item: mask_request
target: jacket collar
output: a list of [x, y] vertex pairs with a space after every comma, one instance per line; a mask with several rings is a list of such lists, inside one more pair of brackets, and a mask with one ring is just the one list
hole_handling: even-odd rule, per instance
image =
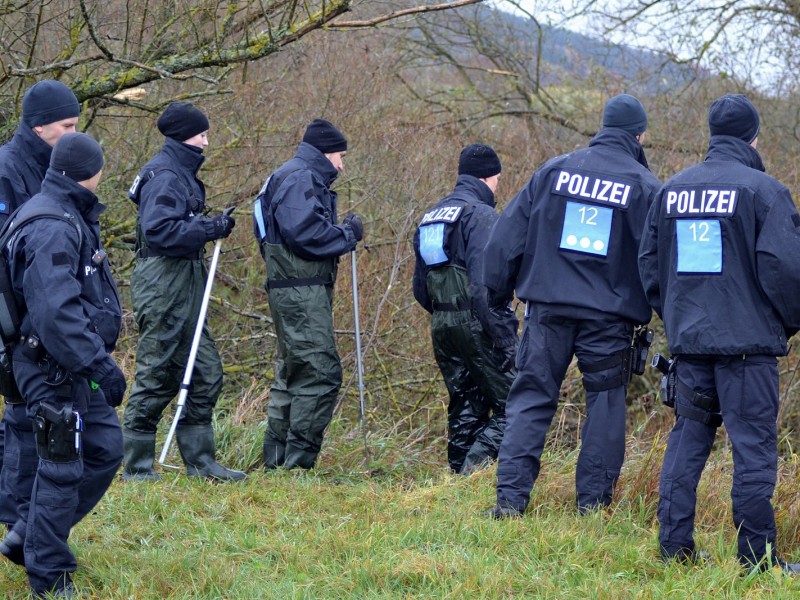
[[24, 123], [20, 123], [14, 135], [14, 140], [28, 156], [45, 170], [47, 169], [52, 152], [52, 147], [41, 139], [33, 130]]
[[192, 147], [171, 138], [166, 137], [162, 152], [177, 162], [183, 167], [195, 175], [205, 161], [204, 155]]
[[626, 153], [633, 158], [643, 166], [649, 170], [649, 166], [647, 162], [643, 147], [636, 139], [634, 135], [627, 131], [619, 128], [602, 128], [589, 143], [590, 147], [598, 145], [614, 148]]
[[41, 193], [58, 200], [72, 205], [87, 222], [95, 222], [97, 218], [106, 208], [94, 193], [58, 171], [49, 167], [42, 183]]
[[704, 161], [729, 161], [738, 162], [748, 167], [764, 172], [765, 170], [762, 160], [758, 151], [746, 142], [736, 137], [723, 135], [715, 135], [710, 138], [708, 151]]
[[454, 194], [461, 192], [465, 192], [476, 197], [481, 202], [493, 208], [495, 207], [495, 196], [489, 186], [479, 179], [471, 175], [462, 174], [458, 176], [454, 190]]
[[301, 142], [294, 157], [302, 160], [308, 164], [311, 169], [320, 177], [326, 186], [330, 186], [338, 175], [338, 171], [327, 157], [322, 152], [312, 145], [305, 142]]

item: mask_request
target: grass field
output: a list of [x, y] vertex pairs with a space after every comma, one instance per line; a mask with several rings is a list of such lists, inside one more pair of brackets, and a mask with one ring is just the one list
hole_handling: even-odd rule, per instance
[[[722, 438], [701, 483], [697, 530], [698, 545], [711, 553], [710, 563], [700, 566], [665, 565], [658, 559], [656, 509], [658, 472], [663, 445], [660, 439], [642, 446], [632, 441], [614, 507], [582, 517], [573, 509], [575, 452], [548, 453], [529, 509], [523, 519], [496, 522], [482, 515], [494, 500], [494, 468], [466, 478], [448, 474], [443, 466], [443, 447], [431, 448], [428, 458], [398, 464], [381, 440], [371, 440], [374, 458], [369, 474], [359, 462], [356, 437], [326, 451], [320, 468], [313, 473], [253, 471], [243, 484], [215, 484], [168, 471], [159, 483], [125, 483], [119, 478], [96, 510], [73, 531], [71, 541], [80, 564], [74, 580], [92, 598], [266, 598], [598, 598], [800, 598], [800, 579], [787, 578], [777, 569], [764, 573], [743, 573], [735, 559], [735, 534], [729, 513], [730, 455]], [[798, 463], [794, 459], [783, 462], [776, 497], [779, 543], [786, 559], [800, 559], [798, 505]], [[27, 578], [22, 570], [5, 561], [0, 567], [0, 593], [8, 599], [28, 598]]]

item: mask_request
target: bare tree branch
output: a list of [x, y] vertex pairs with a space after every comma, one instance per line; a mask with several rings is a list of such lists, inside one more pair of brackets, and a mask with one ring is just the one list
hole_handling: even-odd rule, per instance
[[483, 0], [458, 0], [458, 1], [429, 6], [419, 6], [414, 8], [401, 10], [386, 14], [372, 19], [356, 21], [341, 21], [330, 23], [327, 28], [347, 28], [351, 29], [358, 28], [373, 27], [381, 23], [385, 22], [405, 16], [446, 10], [478, 3], [485, 1]]

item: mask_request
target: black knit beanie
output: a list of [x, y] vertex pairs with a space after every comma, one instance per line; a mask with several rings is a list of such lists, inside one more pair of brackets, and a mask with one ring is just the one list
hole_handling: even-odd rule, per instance
[[752, 142], [758, 135], [760, 127], [760, 120], [758, 112], [754, 106], [744, 94], [726, 94], [714, 101], [709, 108], [708, 115], [709, 130], [711, 135], [726, 135], [736, 137], [748, 143]]
[[30, 127], [45, 125], [66, 119], [78, 117], [80, 113], [80, 106], [76, 97], [72, 90], [64, 84], [55, 80], [43, 80], [36, 83], [25, 92], [22, 102], [22, 121]]
[[104, 162], [103, 150], [97, 141], [85, 133], [68, 133], [61, 136], [56, 143], [53, 149], [50, 160], [50, 167], [77, 182], [85, 181], [92, 178], [103, 168]]
[[643, 133], [646, 129], [648, 124], [648, 120], [645, 109], [638, 99], [628, 94], [620, 94], [609, 99], [605, 105], [602, 123], [603, 127], [619, 128], [629, 132], [635, 136]]
[[302, 141], [313, 146], [324, 154], [329, 153], [342, 152], [347, 150], [347, 141], [343, 133], [327, 120], [321, 119], [314, 119], [308, 126], [303, 137]]
[[501, 173], [501, 163], [499, 157], [490, 146], [482, 144], [471, 144], [463, 149], [460, 155], [458, 167], [458, 175], [470, 175], [481, 179], [485, 179]]
[[177, 101], [169, 104], [157, 121], [157, 127], [163, 135], [181, 142], [188, 140], [201, 133], [209, 130], [209, 121], [205, 114], [199, 109], [189, 102]]

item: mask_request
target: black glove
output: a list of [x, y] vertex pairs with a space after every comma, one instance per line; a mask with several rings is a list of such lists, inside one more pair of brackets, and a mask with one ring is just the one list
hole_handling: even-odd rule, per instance
[[495, 344], [494, 349], [498, 359], [499, 369], [501, 373], [505, 373], [511, 370], [515, 365], [517, 350], [517, 345], [515, 340], [513, 340], [507, 345], [499, 345]]
[[107, 373], [98, 377], [98, 380], [93, 380], [99, 387], [103, 393], [108, 404], [112, 407], [117, 407], [122, 403], [125, 392], [127, 388], [127, 384], [123, 373], [115, 362], [113, 368]]
[[220, 214], [212, 218], [212, 222], [214, 227], [214, 240], [228, 237], [235, 225], [235, 220], [231, 215], [235, 207], [229, 207]]
[[353, 213], [346, 215], [342, 224], [349, 227], [352, 231], [357, 242], [363, 240], [363, 235], [364, 231], [363, 224], [359, 216]]
[[505, 368], [501, 368], [501, 372], [506, 372], [513, 368], [518, 338], [517, 334], [519, 322], [514, 312], [511, 308], [508, 303], [500, 305], [491, 305], [488, 307], [489, 317], [489, 332], [494, 342], [494, 347], [500, 361]]

